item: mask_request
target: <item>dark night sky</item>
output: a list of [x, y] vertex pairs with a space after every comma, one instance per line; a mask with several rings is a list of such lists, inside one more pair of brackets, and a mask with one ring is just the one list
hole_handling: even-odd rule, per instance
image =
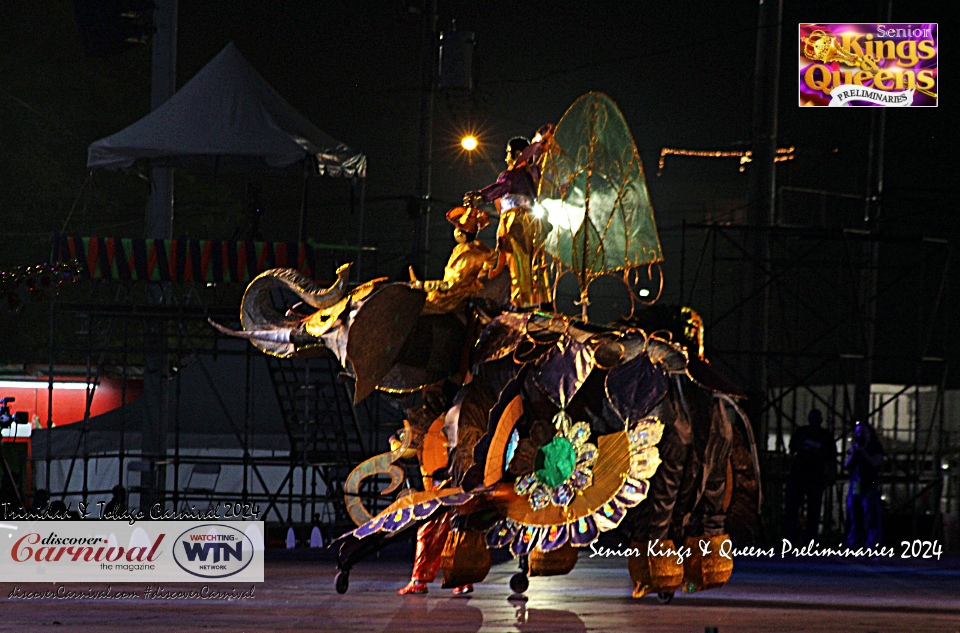
[[[606, 92], [620, 105], [640, 150], [667, 259], [664, 266], [669, 281], [676, 276], [680, 222], [733, 217], [744, 202], [748, 175], [738, 173], [736, 161], [669, 157], [663, 177], [655, 176], [660, 148], [731, 149], [750, 146], [757, 4], [746, 0], [706, 2], [439, 0], [441, 30], [456, 18], [458, 29], [476, 32], [474, 91], [469, 97], [439, 96], [436, 101], [434, 196], [447, 204], [492, 180], [501, 166], [503, 143], [514, 134], [532, 135], [543, 122], [555, 122], [578, 96], [593, 89]], [[231, 40], [288, 102], [329, 134], [369, 154], [367, 243], [379, 245], [381, 273], [397, 274], [409, 252], [412, 228], [401, 199], [416, 189], [421, 25], [416, 0], [291, 0], [287, 2], [180, 0], [178, 86], [188, 79]], [[3, 3], [0, 9], [0, 215], [7, 230], [0, 237], [0, 266], [44, 256], [44, 245], [53, 230], [141, 235], [146, 185], [129, 175], [98, 175], [91, 211], [80, 211], [86, 146], [144, 116], [149, 104], [149, 49], [145, 47], [105, 60], [83, 57], [70, 2], [50, 0]], [[798, 108], [796, 78], [797, 22], [874, 22], [881, 16], [877, 1], [840, 1], [831, 3], [785, 2], [779, 117], [779, 146], [797, 146], [797, 159], [778, 168], [778, 184], [858, 194], [865, 188], [869, 109]], [[958, 238], [956, 214], [951, 205], [955, 192], [957, 120], [949, 91], [938, 109], [890, 109], [886, 115], [887, 230]], [[241, 221], [242, 182], [234, 177], [183, 176], [179, 182], [175, 234], [227, 238]], [[327, 181], [314, 188], [310, 234], [322, 241], [339, 241], [353, 234], [356, 218], [346, 211], [346, 187]], [[290, 238], [300, 192], [298, 180], [264, 176], [265, 238]], [[894, 2], [892, 22], [936, 22], [945, 14], [942, 3]], [[486, 156], [469, 162], [455, 149], [460, 130], [479, 129]], [[435, 273], [453, 244], [439, 213], [431, 231]]]
[[[476, 32], [475, 93], [467, 98], [438, 97], [436, 106], [434, 196], [449, 201], [495, 177], [504, 140], [515, 134], [531, 135], [542, 122], [556, 121], [575, 98], [591, 89], [607, 92], [622, 108], [644, 160], [659, 224], [675, 226], [683, 215], [740, 204], [747, 178], [729, 161], [670, 159], [664, 177], [654, 176], [660, 147], [729, 148], [749, 145], [756, 19], [756, 3], [743, 0], [685, 3], [623, 2], [482, 2], [441, 0], [439, 26], [444, 29], [455, 18], [460, 29]], [[325, 131], [370, 155], [370, 214], [385, 222], [396, 209], [376, 203], [382, 197], [411, 195], [415, 189], [419, 98], [420, 17], [408, 8], [415, 0], [292, 2], [208, 2], [180, 0], [178, 83], [184, 83], [228, 42], [233, 40], [263, 76], [293, 105]], [[28, 151], [38, 160], [59, 162], [60, 188], [83, 176], [83, 150], [88, 143], [139, 118], [146, 112], [147, 50], [132, 51], [110, 60], [83, 58], [69, 3], [44, 1], [6, 5], [0, 12], [6, 32], [3, 42], [3, 145], [6, 153]], [[836, 2], [826, 11], [809, 3], [785, 3], [780, 112], [780, 145], [797, 145], [798, 160], [781, 170], [780, 183], [857, 193], [864, 187], [868, 110], [840, 111], [797, 108], [795, 76], [796, 24], [799, 20], [872, 21], [878, 11], [875, 2]], [[957, 125], [944, 105], [936, 110], [908, 109], [888, 113], [887, 158], [888, 187], [948, 188], [957, 159], [945, 153]], [[454, 147], [460, 129], [479, 128], [491, 161], [477, 159], [469, 166]], [[941, 10], [932, 2], [894, 3], [894, 21], [936, 21]], [[62, 128], [61, 141], [48, 148], [30, 148], [32, 137], [11, 130], [37, 124], [38, 118], [48, 130]], [[4, 202], [2, 209], [33, 204], [29, 199]], [[331, 184], [316, 195], [342, 195]], [[185, 208], [192, 202], [187, 188], [180, 193]], [[75, 191], [63, 190], [58, 197], [71, 200]], [[326, 222], [313, 227], [321, 238]]]

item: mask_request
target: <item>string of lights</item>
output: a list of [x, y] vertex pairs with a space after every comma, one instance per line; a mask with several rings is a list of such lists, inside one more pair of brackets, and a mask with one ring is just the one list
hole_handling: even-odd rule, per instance
[[[722, 150], [694, 150], [664, 147], [661, 151], [660, 155], [657, 176], [662, 175], [666, 156], [670, 155], [707, 158], [727, 158], [736, 157], [740, 159], [739, 172], [744, 172], [746, 164], [752, 161], [752, 150], [720, 151]], [[795, 159], [795, 146], [785, 148], [777, 148], [774, 162], [783, 162]]]
[[7, 270], [0, 270], [0, 298], [6, 298], [7, 308], [10, 312], [19, 312], [27, 301], [36, 301], [44, 298], [46, 291], [56, 291], [60, 286], [77, 280], [82, 270], [80, 262], [74, 262], [46, 263], [34, 266], [22, 266]]

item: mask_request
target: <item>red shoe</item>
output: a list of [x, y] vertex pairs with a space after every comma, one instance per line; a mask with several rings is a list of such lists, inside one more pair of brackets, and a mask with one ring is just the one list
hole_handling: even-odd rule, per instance
[[453, 591], [453, 595], [462, 595], [471, 593], [475, 590], [473, 584], [467, 584], [462, 586], [454, 588]]
[[411, 580], [408, 585], [398, 590], [398, 595], [417, 594], [424, 594], [428, 593], [428, 588], [426, 583], [421, 581]]

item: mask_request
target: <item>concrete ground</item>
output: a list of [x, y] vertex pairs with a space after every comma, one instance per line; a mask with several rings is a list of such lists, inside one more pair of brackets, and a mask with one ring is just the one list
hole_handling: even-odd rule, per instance
[[[111, 592], [125, 590], [139, 595], [134, 599], [26, 599], [13, 597], [18, 591], [57, 590], [57, 585], [15, 585], [14, 579], [0, 578], [0, 631], [49, 631], [82, 633], [195, 631], [216, 632], [331, 631], [472, 633], [480, 631], [541, 632], [630, 631], [645, 633], [702, 633], [715, 626], [717, 633], [799, 632], [960, 633], [960, 561], [899, 561], [880, 563], [839, 561], [738, 560], [731, 582], [723, 588], [691, 595], [678, 594], [670, 605], [660, 605], [655, 597], [632, 600], [625, 560], [582, 557], [569, 576], [532, 579], [525, 600], [510, 597], [507, 581], [516, 568], [512, 561], [498, 562], [472, 596], [454, 597], [435, 582], [428, 595], [400, 597], [395, 592], [409, 577], [409, 555], [366, 561], [352, 571], [349, 592], [338, 596], [333, 585], [335, 566], [328, 555], [293, 551], [267, 556], [265, 582], [255, 586], [253, 598], [233, 601], [156, 599], [144, 597], [144, 584], [113, 585]], [[219, 584], [210, 588], [249, 590], [250, 586]], [[199, 589], [203, 585], [171, 585], [164, 590]], [[68, 585], [65, 589], [88, 590], [96, 585]]]

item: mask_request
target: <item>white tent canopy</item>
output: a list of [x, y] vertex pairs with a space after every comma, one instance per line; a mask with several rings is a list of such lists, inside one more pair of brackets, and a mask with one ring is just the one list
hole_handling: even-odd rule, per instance
[[88, 168], [128, 168], [140, 159], [167, 166], [224, 170], [247, 169], [264, 165], [273, 168], [283, 168], [305, 163], [315, 165], [317, 174], [337, 177], [364, 178], [366, 174], [366, 156], [331, 137], [297, 112], [260, 76], [231, 42], [164, 104], [127, 128], [91, 144], [88, 150]]

